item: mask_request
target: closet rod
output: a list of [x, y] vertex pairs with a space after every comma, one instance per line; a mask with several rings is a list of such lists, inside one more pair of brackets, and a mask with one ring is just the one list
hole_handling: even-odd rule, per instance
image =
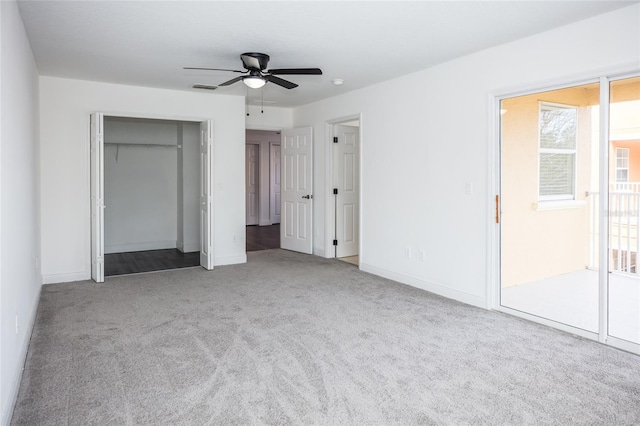
[[156, 144], [152, 144], [130, 143], [125, 143], [109, 142], [105, 142], [104, 145], [125, 146], [146, 147], [154, 147], [175, 148], [182, 148], [182, 145], [178, 145]]

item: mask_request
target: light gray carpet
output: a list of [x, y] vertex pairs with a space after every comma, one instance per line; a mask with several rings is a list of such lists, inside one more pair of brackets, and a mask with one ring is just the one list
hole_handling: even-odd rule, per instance
[[475, 308], [358, 271], [347, 263], [278, 250], [251, 253], [247, 265], [219, 267], [212, 272], [194, 269], [112, 278], [100, 285], [88, 282], [44, 286], [13, 421], [17, 425], [64, 424], [324, 424], [382, 425], [439, 424], [640, 424], [640, 357], [502, 314]]

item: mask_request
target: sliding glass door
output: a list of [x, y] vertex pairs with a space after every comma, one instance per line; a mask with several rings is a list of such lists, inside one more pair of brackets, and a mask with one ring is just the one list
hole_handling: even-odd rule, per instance
[[597, 263], [598, 255], [597, 232], [599, 152], [598, 147], [598, 123], [599, 83], [590, 84], [508, 98], [501, 100], [501, 237], [501, 305], [513, 309], [592, 332], [597, 333], [599, 301]]
[[500, 100], [500, 191], [498, 207], [500, 211], [500, 309], [577, 332], [604, 342], [629, 342], [630, 350], [638, 351], [640, 340], [640, 270], [637, 264], [640, 208], [640, 76], [612, 81], [605, 79], [591, 83], [506, 97]]
[[608, 285], [608, 334], [613, 337], [634, 343], [640, 343], [640, 267], [638, 263], [638, 243], [640, 235], [639, 221], [640, 215], [640, 77], [612, 81], [610, 85], [609, 132], [609, 176], [608, 194], [609, 204], [608, 227], [609, 232]]

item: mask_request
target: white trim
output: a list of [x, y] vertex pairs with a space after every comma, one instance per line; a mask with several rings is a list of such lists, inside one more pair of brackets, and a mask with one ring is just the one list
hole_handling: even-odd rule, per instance
[[[578, 118], [578, 107], [573, 105], [563, 104], [544, 101], [538, 101], [538, 130], [537, 134], [538, 138], [538, 169], [537, 184], [538, 192], [537, 197], [540, 202], [556, 200], [575, 200], [577, 191], [578, 169], [578, 129], [579, 125]], [[576, 131], [574, 141], [574, 146], [572, 149], [546, 148], [541, 147], [542, 140], [541, 135], [541, 117], [543, 110], [572, 110], [575, 115], [575, 123]], [[540, 195], [541, 187], [541, 163], [540, 159], [543, 154], [560, 154], [573, 156], [573, 182], [571, 194], [545, 195]], [[547, 91], [541, 93], [549, 92]]]
[[[629, 183], [630, 157], [630, 149], [627, 147], [615, 147], [615, 172], [614, 179], [615, 177], [614, 183]], [[618, 170], [626, 170], [626, 180], [622, 181], [618, 180]], [[618, 162], [619, 158], [620, 159], [626, 160], [627, 164], [626, 167], [619, 167]], [[617, 155], [622, 152], [626, 152], [626, 157], [622, 158]]]
[[42, 290], [42, 286], [40, 286], [35, 299], [35, 306], [32, 306], [31, 313], [27, 327], [28, 333], [25, 333], [25, 337], [23, 340], [23, 344], [19, 350], [19, 354], [17, 359], [20, 363], [21, 367], [16, 372], [9, 389], [9, 403], [2, 417], [2, 424], [9, 426], [15, 407], [23, 373], [28, 353], [28, 349], [35, 324], [40, 299]]
[[512, 87], [507, 87], [497, 88], [491, 92], [491, 96], [499, 100], [513, 97], [524, 96], [546, 91], [551, 91], [600, 82], [600, 76], [604, 75], [608, 77], [611, 81], [620, 80], [631, 77], [637, 76], [638, 70], [638, 65], [637, 61], [633, 61], [613, 67], [601, 68], [581, 73], [576, 73], [551, 79], [537, 81]]
[[495, 221], [496, 211], [495, 195], [499, 196], [500, 203], [497, 208], [501, 217], [501, 160], [501, 111], [501, 99], [489, 93], [487, 114], [488, 124], [488, 141], [494, 142], [488, 145], [487, 170], [487, 181], [489, 200], [486, 211], [487, 234], [487, 254], [486, 309], [492, 309], [500, 303], [500, 265], [501, 257], [500, 253], [501, 225]]
[[494, 310], [527, 320], [572, 334], [592, 340], [598, 341], [598, 334], [593, 332], [575, 327], [543, 317], [531, 314], [526, 312], [500, 305], [499, 304]]
[[619, 349], [636, 354], [640, 355], [640, 344], [633, 343], [610, 335], [606, 339], [606, 344]]
[[486, 298], [474, 295], [461, 291], [453, 289], [447, 286], [423, 280], [418, 278], [388, 270], [364, 263], [360, 261], [360, 270], [407, 285], [439, 295], [457, 301], [478, 307], [483, 308], [487, 307], [487, 302]]
[[154, 241], [135, 243], [124, 244], [108, 245], [110, 246], [105, 245], [104, 252], [106, 254], [114, 253], [133, 252], [138, 251], [157, 250], [177, 248], [177, 244], [175, 240], [163, 240], [159, 241]]
[[191, 242], [189, 243], [177, 243], [176, 245], [176, 249], [183, 253], [199, 252], [200, 250], [200, 243], [198, 242]]
[[52, 284], [70, 282], [80, 281], [91, 280], [91, 274], [87, 270], [82, 272], [78, 272], [57, 274], [51, 274], [43, 275], [42, 280], [43, 284]]
[[532, 203], [532, 208], [537, 211], [557, 210], [564, 209], [571, 209], [580, 208], [586, 205], [586, 201], [582, 200], [542, 200], [537, 203]]
[[247, 257], [246, 252], [245, 254], [232, 256], [223, 256], [214, 258], [214, 266], [230, 265], [237, 264], [242, 264], [247, 262]]
[[[609, 266], [608, 262], [609, 254], [609, 178], [609, 106], [610, 99], [609, 84], [607, 77], [601, 77], [599, 91], [599, 147], [600, 151], [599, 156], [600, 161], [599, 166], [600, 203], [598, 212], [599, 216], [599, 321], [598, 340], [603, 343], [607, 343], [608, 323], [608, 274]], [[606, 104], [606, 108], [602, 107]]]
[[198, 123], [210, 120], [210, 118], [202, 117], [184, 116], [169, 114], [151, 114], [135, 112], [117, 112], [99, 111], [105, 117], [133, 118], [154, 120], [175, 121], [189, 122]]

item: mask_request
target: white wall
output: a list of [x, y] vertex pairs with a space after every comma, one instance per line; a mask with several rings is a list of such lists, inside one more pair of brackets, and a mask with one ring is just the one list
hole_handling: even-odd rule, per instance
[[90, 278], [90, 222], [89, 199], [89, 113], [98, 111], [113, 115], [184, 120], [209, 119], [214, 120], [214, 177], [215, 265], [246, 262], [244, 227], [244, 139], [245, 117], [243, 97], [177, 91], [47, 77], [40, 77], [41, 140], [42, 230], [42, 274], [46, 283], [86, 279]]
[[255, 144], [259, 146], [258, 187], [259, 209], [259, 226], [271, 225], [270, 210], [270, 144], [280, 144], [280, 132], [259, 130], [246, 130], [246, 144]]
[[264, 112], [260, 113], [260, 107], [253, 105], [249, 107], [249, 114], [246, 118], [246, 129], [257, 130], [279, 130], [292, 128], [292, 108], [270, 107], [264, 107]]
[[0, 6], [0, 161], [0, 375], [0, 416], [2, 424], [8, 424], [16, 397], [41, 288], [41, 275], [37, 264], [40, 256], [38, 122], [38, 75], [32, 54], [15, 1], [1, 1]]
[[[493, 223], [494, 182], [491, 177], [498, 167], [492, 154], [497, 142], [489, 136], [496, 111], [490, 107], [493, 94], [576, 81], [586, 77], [598, 77], [603, 70], [640, 68], [640, 6], [636, 5], [471, 55], [410, 75], [295, 109], [292, 120], [295, 127], [314, 126], [314, 252], [321, 255], [328, 250], [325, 225], [328, 214], [325, 204], [330, 191], [326, 184], [327, 120], [362, 113], [362, 230], [361, 263], [362, 269], [472, 304], [487, 306], [487, 275], [492, 258], [489, 250], [496, 227]], [[473, 194], [465, 194], [466, 183], [473, 185]], [[411, 259], [406, 256], [406, 248], [411, 249]]]
[[[178, 180], [178, 123], [174, 121], [127, 119], [116, 117], [104, 117], [104, 135], [105, 147], [104, 151], [105, 227], [105, 253], [112, 253], [159, 249], [175, 248], [177, 237], [178, 196], [177, 192]], [[175, 148], [159, 147], [154, 144], [170, 146]], [[144, 144], [149, 146], [138, 146], [130, 144]], [[115, 142], [122, 145], [109, 145]]]

